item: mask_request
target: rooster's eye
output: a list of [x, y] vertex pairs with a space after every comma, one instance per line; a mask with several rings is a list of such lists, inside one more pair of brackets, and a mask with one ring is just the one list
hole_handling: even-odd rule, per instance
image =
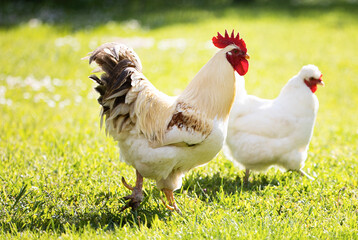
[[312, 81], [315, 79], [312, 77], [310, 77], [309, 80]]
[[238, 49], [234, 49], [233, 52], [233, 53], [237, 54], [239, 52]]

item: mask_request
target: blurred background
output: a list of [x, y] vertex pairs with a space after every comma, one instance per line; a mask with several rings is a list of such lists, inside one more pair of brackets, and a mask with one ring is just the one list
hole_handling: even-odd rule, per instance
[[[287, 81], [299, 71], [304, 64], [315, 64], [320, 68], [326, 86], [317, 90], [316, 95], [321, 103], [305, 169], [311, 175], [316, 176], [317, 180], [302, 187], [301, 178], [290, 177], [272, 169], [267, 173], [267, 177], [258, 177], [249, 190], [260, 189], [271, 185], [276, 193], [257, 199], [262, 203], [276, 202], [276, 195], [291, 197], [290, 189], [300, 188], [300, 197], [310, 199], [311, 206], [295, 200], [287, 202], [302, 210], [303, 218], [297, 218], [299, 228], [308, 236], [313, 231], [321, 233], [320, 229], [328, 229], [352, 231], [356, 217], [349, 215], [357, 211], [350, 199], [357, 199], [358, 91], [358, 0], [180, 0], [176, 1], [160, 0], [22, 0], [13, 1], [2, 0], [0, 10], [0, 183], [3, 189], [0, 193], [0, 225], [9, 232], [15, 224], [20, 229], [61, 229], [69, 222], [77, 227], [87, 223], [104, 226], [114, 219], [118, 222], [121, 217], [116, 211], [122, 203], [115, 197], [125, 195], [125, 190], [118, 186], [121, 174], [127, 174], [129, 183], [134, 181], [134, 173], [132, 168], [118, 161], [118, 150], [115, 143], [99, 129], [99, 108], [93, 88], [95, 84], [88, 78], [93, 68], [88, 62], [81, 59], [98, 46], [108, 41], [120, 41], [134, 48], [141, 59], [144, 73], [157, 88], [171, 95], [178, 94], [217, 50], [211, 43], [211, 38], [218, 32], [235, 29], [245, 41], [251, 58], [249, 70], [245, 78], [248, 93], [264, 98], [275, 98]], [[241, 172], [221, 155], [204, 167], [189, 172], [184, 180], [183, 190], [194, 191], [203, 201], [207, 195], [216, 200], [216, 191], [224, 191], [223, 196], [237, 192], [239, 201], [231, 204], [256, 204], [255, 199], [250, 202], [251, 192], [242, 192], [239, 185]], [[275, 216], [271, 222], [258, 225], [273, 226], [280, 221], [292, 221], [287, 217]], [[192, 188], [198, 180], [209, 191], [205, 194]], [[322, 212], [315, 213], [310, 206], [320, 209], [319, 203], [324, 196], [328, 196]], [[24, 186], [32, 187], [23, 198], [16, 200]], [[317, 229], [306, 228], [306, 219], [311, 219]], [[144, 188], [154, 192], [154, 184], [147, 180]], [[144, 204], [146, 209], [159, 201], [159, 197]], [[243, 206], [240, 211], [249, 211], [262, 208], [255, 205], [251, 208]], [[226, 210], [237, 207], [220, 203], [219, 207]], [[192, 201], [179, 194], [179, 202]], [[350, 203], [341, 207], [335, 199]], [[265, 206], [268, 211], [282, 211], [269, 206]], [[76, 216], [71, 209], [84, 213]], [[107, 201], [102, 208], [97, 201]], [[230, 217], [237, 212], [223, 212]], [[197, 205], [207, 211], [205, 203]], [[342, 223], [335, 218], [347, 222], [351, 221], [351, 225]], [[15, 200], [23, 208], [14, 207]], [[46, 214], [38, 216], [43, 210]], [[48, 225], [53, 220], [55, 225]]]

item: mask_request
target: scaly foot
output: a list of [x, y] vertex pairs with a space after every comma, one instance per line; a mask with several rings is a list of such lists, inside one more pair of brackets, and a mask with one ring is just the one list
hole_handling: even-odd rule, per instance
[[183, 215], [182, 214], [176, 203], [173, 195], [173, 191], [165, 188], [166, 189], [162, 189], [169, 203], [169, 206], [164, 200], [162, 196], [161, 199], [163, 203], [169, 210], [174, 211], [174, 210], [181, 215]]
[[126, 205], [122, 208], [122, 211], [129, 207], [130, 207], [134, 210], [138, 208], [143, 199], [143, 195], [142, 191], [137, 191], [134, 189], [133, 193], [130, 195], [124, 197], [125, 200], [129, 200]]
[[125, 187], [132, 191], [132, 194], [125, 197], [124, 198], [125, 200], [129, 200], [129, 202], [120, 210], [122, 211], [130, 207], [133, 209], [137, 209], [140, 205], [143, 199], [142, 184], [143, 186], [143, 178], [139, 172], [137, 170], [136, 172], [137, 178], [135, 187], [130, 186], [125, 180], [123, 176], [122, 178], [122, 182]]

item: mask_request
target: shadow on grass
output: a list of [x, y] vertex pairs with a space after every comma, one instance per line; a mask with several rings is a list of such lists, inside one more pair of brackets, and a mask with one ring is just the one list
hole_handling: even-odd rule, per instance
[[116, 1], [112, 0], [95, 0], [91, 1], [87, 0], [69, 1], [71, 0], [59, 1], [51, 0], [29, 1], [20, 0], [14, 1], [5, 0], [0, 10], [0, 28], [8, 29], [25, 23], [34, 24], [39, 22], [65, 28], [74, 31], [84, 29], [93, 28], [111, 22], [123, 22], [134, 19], [138, 22], [130, 22], [129, 27], [137, 27], [138, 23], [142, 27], [151, 29], [181, 23], [193, 23], [214, 17], [219, 18], [233, 15], [242, 18], [257, 18], [264, 14], [274, 14], [290, 18], [301, 17], [309, 17], [314, 18], [318, 15], [328, 13], [332, 10], [337, 10], [354, 19], [358, 20], [357, 14], [358, 8], [358, 1], [347, 1], [343, 0], [335, 1], [326, 1], [318, 0], [306, 1], [298, 0], [294, 1], [274, 0], [270, 1], [256, 0], [220, 0], [206, 1], [202, 0], [190, 1], [182, 0], [178, 1], [152, 0], [120, 0]]
[[[172, 217], [180, 217], [177, 213], [169, 211], [164, 207], [160, 199], [160, 193], [156, 188], [144, 189], [144, 199], [139, 209], [135, 210], [128, 209], [120, 211], [125, 204], [123, 199], [124, 195], [120, 196], [116, 193], [109, 192], [85, 193], [62, 194], [61, 190], [52, 193], [45, 190], [36, 190], [28, 189], [28, 185], [23, 183], [20, 189], [13, 187], [10, 189], [6, 186], [6, 201], [4, 198], [0, 203], [0, 229], [5, 233], [9, 233], [14, 234], [25, 231], [39, 232], [44, 231], [52, 231], [56, 233], [64, 233], [70, 231], [80, 232], [87, 228], [100, 229], [107, 231], [113, 231], [117, 228], [121, 228], [127, 226], [140, 229], [143, 226], [151, 228], [154, 220], [158, 219], [164, 221]], [[227, 196], [238, 194], [243, 191], [254, 192], [258, 192], [263, 190], [269, 186], [277, 186], [281, 183], [276, 179], [263, 174], [252, 174], [249, 184], [243, 184], [241, 176], [237, 176], [233, 178], [222, 177], [219, 172], [209, 176], [202, 177], [199, 172], [194, 172], [186, 177], [182, 189], [186, 195], [202, 200], [204, 202], [211, 202], [218, 201], [220, 197], [219, 193], [223, 191]], [[293, 174], [285, 174], [286, 178], [291, 178]]]
[[[37, 192], [27, 189], [27, 184], [23, 184], [21, 189], [16, 190], [16, 193], [11, 191], [6, 194], [8, 199], [8, 204], [3, 205], [4, 201], [0, 203], [0, 230], [5, 233], [16, 234], [25, 231], [31, 231], [35, 233], [43, 231], [50, 232], [54, 232], [59, 234], [71, 231], [82, 232], [85, 228], [101, 229], [105, 231], [110, 231], [127, 226], [134, 228], [140, 228], [143, 226], [150, 228], [154, 219], [159, 219], [164, 220], [174, 214], [160, 206], [159, 193], [156, 189], [149, 192], [145, 192], [145, 197], [140, 207], [136, 210], [127, 209], [123, 211], [120, 211], [125, 204], [122, 197], [116, 194], [107, 192], [100, 192], [91, 197], [91, 192], [83, 199], [78, 199], [78, 196], [83, 195], [78, 193], [61, 197], [56, 193], [51, 193], [44, 190]], [[148, 202], [152, 196], [157, 204], [153, 204], [153, 201]], [[0, 201], [2, 196], [0, 194]]]
[[260, 191], [264, 189], [268, 186], [277, 186], [281, 183], [275, 178], [270, 178], [264, 174], [253, 174], [250, 176], [250, 180], [248, 184], [243, 184], [242, 177], [238, 176], [234, 178], [230, 178], [224, 177], [218, 172], [213, 175], [204, 177], [200, 176], [196, 173], [188, 176], [186, 181], [184, 183], [182, 188], [190, 194], [191, 193], [197, 196], [202, 200], [205, 200], [211, 202], [218, 197], [218, 193], [221, 191], [228, 195], [236, 194], [242, 192], [253, 192]]

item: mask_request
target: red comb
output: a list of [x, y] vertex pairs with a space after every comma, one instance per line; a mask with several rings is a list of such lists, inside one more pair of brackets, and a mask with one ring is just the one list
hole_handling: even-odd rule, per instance
[[234, 29], [232, 32], [230, 37], [226, 29], [225, 32], [225, 37], [223, 37], [218, 31], [218, 33], [217, 37], [213, 37], [212, 40], [213, 44], [217, 47], [220, 48], [224, 48], [229, 45], [234, 44], [240, 48], [240, 49], [246, 53], [247, 52], [246, 45], [243, 39], [240, 39], [239, 34], [238, 32], [235, 38]]

